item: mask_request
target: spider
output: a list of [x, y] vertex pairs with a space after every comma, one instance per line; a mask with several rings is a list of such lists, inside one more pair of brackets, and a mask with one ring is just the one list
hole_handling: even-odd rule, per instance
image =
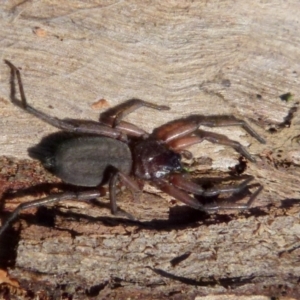
[[[142, 191], [137, 181], [147, 181], [169, 195], [195, 209], [206, 212], [215, 211], [224, 207], [216, 204], [208, 206], [201, 203], [194, 195], [207, 197], [226, 192], [234, 194], [241, 192], [248, 187], [248, 183], [253, 180], [251, 176], [238, 185], [219, 188], [204, 189], [198, 184], [190, 180], [186, 175], [182, 166], [181, 156], [192, 156], [186, 148], [204, 140], [231, 147], [254, 163], [256, 159], [238, 142], [231, 140], [223, 135], [198, 129], [200, 125], [211, 127], [222, 126], [240, 126], [261, 143], [266, 143], [245, 121], [238, 119], [231, 115], [213, 115], [209, 116], [193, 115], [172, 121], [157, 128], [150, 134], [133, 124], [122, 120], [127, 115], [141, 107], [146, 107], [160, 111], [169, 110], [168, 106], [158, 105], [138, 99], [131, 99], [104, 112], [100, 115], [99, 122], [95, 121], [78, 119], [58, 119], [36, 109], [27, 103], [21, 77], [20, 72], [10, 61], [4, 61], [11, 69], [11, 102], [27, 112], [62, 131], [44, 138], [35, 150], [35, 157], [40, 159], [44, 166], [63, 181], [74, 186], [89, 187], [88, 190], [77, 192], [68, 192], [51, 195], [45, 198], [35, 200], [20, 204], [11, 214], [3, 224], [0, 230], [0, 235], [5, 231], [11, 222], [15, 220], [22, 210], [68, 199], [76, 199], [82, 201], [87, 201], [102, 196], [101, 187], [108, 181], [111, 214], [118, 215], [132, 216], [118, 208], [116, 202], [116, 185], [119, 180], [134, 194]], [[234, 204], [226, 206], [226, 208], [238, 209], [248, 209], [252, 203], [262, 189], [260, 184], [258, 189], [252, 195], [246, 204]], [[15, 76], [17, 79], [21, 101], [15, 98]]]

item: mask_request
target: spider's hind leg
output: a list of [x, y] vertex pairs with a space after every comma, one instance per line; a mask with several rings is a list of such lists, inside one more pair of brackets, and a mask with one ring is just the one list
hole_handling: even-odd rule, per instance
[[[10, 67], [11, 71], [11, 88], [10, 97], [13, 104], [19, 107], [43, 121], [55, 127], [64, 131], [79, 134], [90, 134], [101, 135], [109, 137], [126, 141], [127, 140], [123, 133], [116, 129], [105, 126], [96, 121], [76, 119], [60, 119], [47, 114], [39, 110], [28, 104], [25, 94], [20, 72], [17, 67], [7, 60], [4, 62]], [[16, 93], [14, 81], [16, 76], [17, 79], [21, 101], [16, 98]]]
[[75, 199], [78, 201], [88, 201], [95, 198], [102, 196], [102, 193], [100, 189], [91, 189], [93, 190], [89, 190], [76, 193], [77, 192], [68, 192], [55, 194], [44, 198], [21, 203], [11, 214], [2, 224], [1, 228], [0, 229], [0, 237], [6, 231], [10, 224], [16, 220], [18, 216], [22, 211], [27, 209], [29, 208], [42, 206], [47, 205], [66, 200], [70, 200]]

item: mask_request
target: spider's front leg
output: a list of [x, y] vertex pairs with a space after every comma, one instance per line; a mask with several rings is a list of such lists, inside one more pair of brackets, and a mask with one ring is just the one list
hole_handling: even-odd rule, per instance
[[254, 157], [250, 154], [244, 146], [238, 142], [230, 139], [226, 136], [221, 134], [216, 133], [202, 130], [198, 129], [193, 134], [193, 136], [189, 136], [176, 139], [169, 142], [168, 143], [169, 146], [176, 151], [181, 151], [185, 149], [185, 148], [197, 143], [200, 143], [205, 140], [209, 141], [209, 142], [226, 146], [229, 146], [236, 150], [239, 153], [251, 161], [254, 162], [256, 161]]
[[179, 151], [183, 150], [187, 147], [205, 140], [215, 143], [232, 147], [238, 152], [247, 158], [251, 161], [255, 162], [255, 159], [239, 142], [231, 140], [224, 135], [219, 134], [198, 129], [200, 125], [211, 127], [238, 126], [242, 127], [252, 136], [262, 143], [266, 142], [249, 124], [242, 120], [238, 119], [231, 115], [227, 116], [211, 116], [193, 115], [186, 118], [173, 121], [158, 128], [152, 134], [154, 138], [165, 141], [172, 149]]
[[209, 197], [217, 195], [223, 193], [229, 192], [233, 194], [237, 194], [241, 192], [246, 189], [249, 182], [253, 180], [252, 176], [242, 182], [241, 184], [233, 186], [227, 186], [220, 188], [216, 188], [205, 190], [199, 185], [191, 181], [186, 179], [184, 175], [180, 174], [174, 174], [169, 176], [169, 182], [162, 180], [158, 180], [153, 183], [157, 186], [163, 191], [180, 201], [193, 208], [206, 212], [211, 212], [216, 211], [222, 209], [240, 209], [242, 210], [249, 209], [252, 204], [260, 192], [262, 191], [263, 187], [259, 186], [257, 190], [253, 193], [247, 203], [243, 204], [235, 204], [237, 203], [230, 204], [226, 203], [212, 204], [203, 205], [203, 204], [189, 194], [197, 195], [205, 197]]

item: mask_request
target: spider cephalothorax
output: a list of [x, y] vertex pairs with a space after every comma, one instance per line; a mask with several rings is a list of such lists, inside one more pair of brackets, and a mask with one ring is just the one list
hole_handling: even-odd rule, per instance
[[180, 171], [182, 170], [181, 161], [181, 156], [169, 148], [164, 144], [159, 141], [155, 140], [148, 139], [140, 142], [135, 145], [133, 153], [134, 159], [134, 167], [133, 172], [135, 176], [142, 179], [149, 180], [153, 180], [165, 177], [167, 175], [172, 172]]

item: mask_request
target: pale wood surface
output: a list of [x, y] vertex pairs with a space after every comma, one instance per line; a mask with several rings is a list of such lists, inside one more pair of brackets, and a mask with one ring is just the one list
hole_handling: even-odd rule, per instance
[[[144, 224], [134, 224], [112, 218], [107, 209], [98, 210], [87, 205], [69, 202], [59, 207], [62, 212], [56, 220], [57, 229], [34, 225], [33, 218], [28, 228], [23, 220], [23, 229], [17, 242], [11, 242], [16, 248], [10, 273], [26, 287], [29, 281], [38, 290], [38, 286], [51, 289], [65, 283], [70, 294], [83, 297], [85, 289], [98, 288], [98, 298], [116, 293], [116, 298], [143, 295], [148, 298], [176, 296], [180, 298], [185, 293], [192, 297], [211, 294], [258, 294], [279, 293], [279, 284], [287, 284], [287, 289], [299, 292], [296, 282], [299, 275], [299, 249], [277, 256], [283, 251], [297, 246], [299, 242], [300, 157], [299, 142], [300, 116], [297, 110], [300, 91], [299, 2], [295, 1], [273, 1], [269, 4], [263, 1], [177, 1], [10, 1], [0, 5], [0, 60], [7, 59], [20, 68], [28, 101], [36, 107], [57, 117], [88, 118], [96, 120], [101, 110], [92, 106], [98, 99], [106, 99], [110, 107], [134, 96], [160, 104], [167, 104], [173, 109], [162, 113], [145, 109], [133, 113], [127, 119], [149, 131], [167, 121], [191, 114], [233, 114], [248, 121], [267, 141], [266, 145], [260, 144], [239, 128], [223, 128], [215, 130], [243, 143], [257, 158], [257, 164], [248, 163], [247, 173], [255, 176], [258, 182], [264, 185], [264, 191], [253, 206], [260, 207], [247, 214], [199, 218], [196, 213], [173, 204], [168, 197], [148, 188], [140, 202], [133, 206], [128, 196], [119, 205], [133, 214]], [[13, 106], [9, 99], [9, 67], [0, 62], [0, 155], [14, 158], [8, 168], [6, 159], [2, 157], [2, 190], [23, 188], [45, 181], [53, 180], [35, 162], [22, 160], [28, 158], [27, 149], [54, 129]], [[207, 176], [218, 176], [236, 164], [238, 156], [233, 150], [205, 143], [190, 148], [196, 157], [211, 157], [208, 164], [194, 164], [195, 174], [198, 168]], [[170, 263], [171, 259], [188, 251], [192, 254], [174, 268]], [[6, 208], [12, 208], [19, 200], [10, 194]], [[232, 282], [233, 277], [247, 280], [237, 288]], [[293, 96], [288, 102], [280, 100], [281, 95], [290, 92]], [[40, 189], [38, 194], [22, 197], [22, 201], [42, 196]], [[283, 199], [285, 204], [288, 208], [280, 208]], [[233, 291], [226, 289], [226, 283]]]

